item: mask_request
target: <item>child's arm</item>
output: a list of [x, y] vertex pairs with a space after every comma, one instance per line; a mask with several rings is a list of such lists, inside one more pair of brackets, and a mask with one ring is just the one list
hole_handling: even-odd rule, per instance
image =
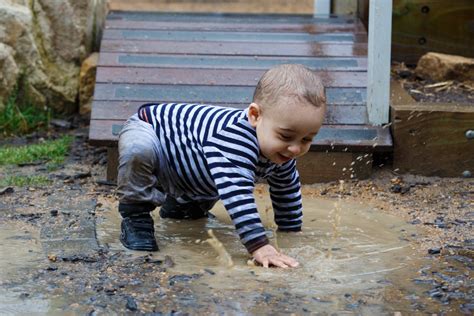
[[203, 147], [206, 156], [209, 169], [219, 195], [230, 216], [243, 243], [250, 254], [252, 254], [256, 261], [267, 267], [271, 265], [284, 268], [299, 266], [297, 261], [278, 252], [274, 247], [270, 245], [263, 226], [261, 222], [253, 194], [254, 186], [254, 168], [258, 155], [258, 149], [256, 145], [254, 155], [248, 155], [245, 151], [249, 152], [249, 145], [241, 146], [246, 149], [239, 150], [239, 144], [234, 136], [233, 146], [224, 147], [215, 142], [209, 141]]
[[301, 186], [298, 173], [296, 169], [296, 162], [292, 160], [277, 168], [268, 180], [270, 187], [270, 192], [275, 219], [278, 229], [282, 231], [301, 231], [302, 221], [302, 209]]
[[212, 153], [207, 153], [209, 160], [209, 167], [217, 188], [219, 195], [231, 218], [241, 239], [242, 242], [257, 262], [261, 263], [265, 268], [271, 265], [282, 268], [297, 267], [299, 264], [296, 260], [277, 251], [274, 247], [270, 245], [259, 215], [253, 194], [254, 186], [253, 178], [245, 175], [242, 168], [237, 167], [234, 163], [221, 156], [217, 151]]
[[222, 201], [235, 226], [241, 240], [248, 252], [252, 254], [253, 252], [269, 243], [265, 230], [263, 226], [258, 212], [253, 193], [254, 187], [254, 176], [252, 167], [255, 163], [248, 161], [254, 157], [247, 157], [239, 151], [234, 153], [236, 145], [233, 147], [223, 147], [209, 141], [203, 148], [206, 156], [209, 169], [220, 198]]

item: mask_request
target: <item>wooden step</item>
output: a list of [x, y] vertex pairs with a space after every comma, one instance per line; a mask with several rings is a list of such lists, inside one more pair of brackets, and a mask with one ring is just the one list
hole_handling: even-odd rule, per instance
[[136, 112], [139, 106], [147, 102], [202, 103], [245, 108], [251, 101], [255, 86], [263, 73], [272, 66], [284, 63], [296, 63], [305, 65], [320, 76], [326, 89], [328, 109], [323, 127], [311, 146], [311, 151], [297, 162], [304, 172], [300, 175], [304, 182], [328, 181], [345, 177], [367, 177], [371, 171], [372, 153], [391, 150], [392, 142], [389, 130], [368, 125], [366, 102], [367, 70], [367, 33], [358, 18], [339, 16], [315, 17], [308, 15], [225, 14], [142, 12], [111, 12], [108, 16], [102, 41], [90, 125], [90, 143], [109, 147], [108, 179], [113, 180], [116, 174], [117, 152], [116, 148], [118, 135], [126, 119]]
[[[340, 151], [344, 152], [348, 151], [361, 152], [390, 151], [393, 144], [389, 129], [382, 127], [363, 125], [323, 125], [319, 133], [315, 138], [311, 146], [311, 151]], [[114, 147], [117, 146], [118, 136], [126, 120], [95, 119], [91, 121], [89, 137], [91, 145]]]

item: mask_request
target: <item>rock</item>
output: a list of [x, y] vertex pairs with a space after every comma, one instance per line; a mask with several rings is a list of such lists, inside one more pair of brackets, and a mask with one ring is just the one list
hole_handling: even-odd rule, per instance
[[106, 12], [106, 0], [93, 1], [83, 0], [76, 1], [68, 0], [59, 2], [55, 0], [29, 1], [14, 1], [0, 0], [0, 79], [0, 101], [5, 100], [13, 91], [15, 84], [19, 85], [24, 99], [18, 102], [26, 101], [39, 107], [50, 106], [59, 112], [72, 113], [76, 111], [79, 85], [79, 65], [92, 49], [96, 39], [98, 25], [97, 21], [103, 21], [103, 17]]
[[52, 119], [50, 122], [51, 125], [57, 127], [65, 129], [70, 129], [72, 126], [71, 122], [65, 120], [57, 119]]
[[203, 270], [211, 275], [215, 275], [217, 273], [212, 270], [207, 268], [206, 268]]
[[5, 104], [9, 95], [11, 91], [13, 91], [18, 79], [19, 74], [19, 70], [17, 65], [14, 59], [14, 52], [11, 47], [0, 42], [0, 74], [3, 74], [0, 77], [0, 111], [3, 111], [2, 104]]
[[428, 295], [433, 298], [438, 298], [438, 299], [442, 297], [443, 297], [443, 293], [437, 288], [435, 288], [433, 289], [429, 291], [428, 290]]
[[412, 77], [413, 73], [412, 71], [407, 69], [402, 69], [404, 70], [399, 70], [397, 73], [400, 77], [405, 79], [406, 78]]
[[58, 270], [58, 267], [54, 265], [51, 265], [47, 267], [46, 270], [47, 271], [54, 271]]
[[437, 228], [441, 228], [443, 229], [448, 228], [445, 222], [444, 223], [444, 218], [442, 217], [437, 217], [434, 222], [434, 226], [439, 227]]
[[410, 191], [410, 186], [403, 186], [400, 184], [394, 184], [390, 187], [390, 191], [394, 193], [397, 193], [404, 194]]
[[82, 115], [88, 115], [91, 111], [92, 99], [94, 91], [96, 72], [98, 62], [99, 58], [99, 53], [93, 53], [83, 62], [80, 70], [79, 81], [79, 113]]
[[137, 304], [134, 298], [130, 296], [128, 296], [127, 299], [126, 308], [130, 310], [131, 311], [136, 311], [138, 308]]
[[474, 59], [460, 56], [437, 53], [431, 53], [431, 52], [422, 56], [418, 62], [415, 72], [418, 77], [435, 81], [443, 81], [455, 79], [455, 80], [460, 81], [474, 80]]
[[180, 275], [174, 275], [169, 278], [169, 285], [171, 286], [175, 284], [177, 282], [188, 282], [194, 279], [200, 278], [203, 275], [201, 274], [195, 273], [191, 275], [182, 274]]
[[428, 248], [428, 253], [431, 254], [440, 254], [441, 250], [441, 248], [430, 248], [429, 250]]

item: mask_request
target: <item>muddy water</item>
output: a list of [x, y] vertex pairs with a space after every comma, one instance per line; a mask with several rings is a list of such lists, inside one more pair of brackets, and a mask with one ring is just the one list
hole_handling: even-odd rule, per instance
[[[217, 218], [191, 221], [163, 220], [154, 212], [156, 234], [161, 251], [153, 255], [158, 259], [169, 255], [176, 264], [169, 273], [190, 275], [196, 273], [202, 274], [198, 281], [187, 284], [198, 294], [211, 295], [225, 299], [227, 303], [222, 305], [222, 312], [229, 311], [237, 313], [266, 313], [258, 300], [265, 296], [282, 301], [289, 310], [302, 310], [300, 305], [304, 304], [303, 312], [331, 312], [356, 311], [375, 315], [381, 312], [407, 310], [407, 302], [396, 302], [406, 294], [392, 290], [401, 288], [411, 293], [418, 290], [411, 288], [410, 281], [420, 261], [407, 242], [403, 241], [404, 237], [411, 233], [412, 228], [397, 218], [379, 212], [366, 205], [343, 202], [338, 199], [326, 200], [305, 195], [303, 202], [305, 209], [303, 233], [277, 233], [272, 220], [271, 203], [267, 194], [258, 194], [257, 204], [272, 244], [301, 262], [301, 267], [289, 270], [255, 267], [250, 264], [248, 255], [238, 239], [223, 205], [219, 204], [211, 211]], [[100, 243], [116, 251], [125, 251], [140, 256], [144, 253], [124, 250], [119, 241], [120, 225], [116, 202], [104, 201], [103, 217], [98, 223], [98, 237]], [[229, 267], [207, 241], [210, 228], [232, 258], [233, 266]]]
[[[0, 222], [0, 286], [0, 315], [30, 315], [34, 314], [49, 315], [59, 315], [59, 300], [52, 300], [41, 296], [31, 297], [28, 291], [29, 287], [36, 287], [27, 276], [30, 270], [39, 268], [43, 266], [45, 261], [37, 229], [24, 223], [12, 222]], [[7, 283], [9, 286], [2, 286]]]
[[37, 265], [43, 262], [43, 258], [41, 244], [39, 243], [37, 234], [33, 233], [24, 225], [16, 225], [12, 223], [4, 223], [0, 222], [0, 253], [2, 254], [0, 258], [0, 280], [4, 281], [18, 278], [24, 270]]

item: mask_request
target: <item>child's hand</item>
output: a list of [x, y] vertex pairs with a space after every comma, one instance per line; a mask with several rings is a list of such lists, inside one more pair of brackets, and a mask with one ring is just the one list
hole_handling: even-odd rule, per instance
[[272, 245], [266, 245], [254, 251], [252, 254], [255, 260], [261, 264], [266, 268], [267, 268], [271, 265], [282, 268], [287, 268], [291, 267], [294, 268], [299, 266], [299, 264], [296, 260], [277, 251]]

